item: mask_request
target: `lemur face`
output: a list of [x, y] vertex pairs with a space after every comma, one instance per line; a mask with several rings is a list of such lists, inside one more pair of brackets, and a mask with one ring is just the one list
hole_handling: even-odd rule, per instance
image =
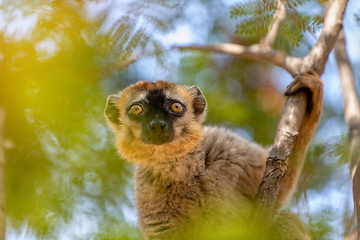
[[149, 91], [144, 99], [135, 102], [130, 105], [127, 110], [127, 116], [134, 121], [139, 123], [141, 125], [142, 133], [142, 139], [145, 144], [149, 144], [160, 145], [165, 143], [172, 142], [174, 137], [174, 128], [173, 124], [176, 120], [184, 115], [186, 110], [184, 103], [177, 99], [167, 98], [163, 91], [157, 90]]
[[109, 96], [105, 113], [109, 123], [116, 135], [117, 146], [121, 155], [128, 160], [138, 162], [144, 161], [149, 159], [153, 156], [157, 156], [158, 161], [165, 158], [181, 156], [189, 152], [200, 140], [202, 136], [202, 129], [201, 125], [205, 116], [205, 112], [206, 102], [200, 90], [195, 86], [189, 88], [165, 81], [149, 82], [140, 81], [135, 84], [130, 86], [117, 95], [113, 95]]

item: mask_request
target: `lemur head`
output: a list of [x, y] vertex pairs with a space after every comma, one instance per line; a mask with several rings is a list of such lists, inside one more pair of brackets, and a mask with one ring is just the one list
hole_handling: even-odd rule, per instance
[[115, 95], [110, 95], [107, 100], [107, 105], [105, 111], [110, 126], [115, 133], [116, 137], [116, 145], [120, 154], [127, 160], [140, 163], [154, 163], [168, 159], [179, 157], [186, 154], [194, 148], [202, 138], [202, 126], [205, 116], [206, 101], [200, 90], [197, 86], [187, 87], [164, 81], [151, 82], [143, 81], [139, 81]]

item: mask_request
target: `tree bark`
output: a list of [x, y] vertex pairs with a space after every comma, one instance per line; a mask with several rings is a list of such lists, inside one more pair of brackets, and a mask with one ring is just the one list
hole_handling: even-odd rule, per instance
[[6, 228], [6, 198], [5, 177], [5, 166], [6, 164], [4, 151], [3, 146], [3, 137], [5, 121], [5, 111], [1, 106], [0, 108], [0, 240], [5, 240]]
[[[301, 122], [303, 121], [305, 110], [307, 105], [305, 93], [299, 93], [289, 97], [279, 124], [275, 139], [274, 144], [267, 162], [265, 173], [256, 198], [256, 203], [253, 209], [250, 224], [250, 232], [256, 233], [258, 239], [264, 239], [267, 235], [271, 226], [273, 216], [276, 202], [280, 187], [281, 182], [286, 172], [290, 154], [296, 145], [297, 135], [300, 129]], [[347, 0], [333, 0], [324, 19], [324, 27], [318, 41], [306, 57], [298, 62], [299, 65], [295, 67], [293, 74], [308, 71], [312, 69], [320, 75], [323, 73], [324, 69], [329, 53], [334, 46], [342, 26], [342, 18], [347, 4]], [[255, 224], [259, 223], [260, 218], [264, 231], [256, 231]], [[343, 6], [339, 6], [342, 2]]]
[[[274, 143], [266, 163], [266, 168], [262, 182], [260, 185], [255, 204], [251, 215], [250, 230], [252, 234], [256, 233], [256, 239], [267, 239], [268, 233], [275, 210], [277, 198], [279, 193], [280, 185], [285, 175], [287, 168], [290, 154], [291, 154], [296, 144], [301, 124], [305, 114], [307, 103], [307, 94], [303, 89], [294, 95], [288, 98], [278, 126]], [[264, 231], [256, 231], [259, 224], [264, 227]]]
[[[191, 46], [175, 47], [181, 49], [190, 49], [208, 52], [212, 52], [229, 54], [240, 57], [244, 57], [256, 60], [265, 61], [276, 65], [283, 68], [287, 71], [294, 77], [298, 74], [313, 70], [321, 77], [329, 54], [338, 38], [340, 32], [342, 28], [342, 20], [348, 0], [332, 0], [329, 4], [324, 20], [323, 30], [315, 46], [311, 49], [306, 57], [302, 58], [297, 58], [280, 51], [274, 49], [270, 46], [264, 43], [269, 42], [271, 43], [275, 32], [270, 29], [269, 33], [272, 37], [267, 38], [271, 40], [249, 46], [242, 46], [230, 43], [225, 43], [208, 46]], [[279, 191], [280, 184], [286, 172], [290, 153], [292, 152], [295, 145], [301, 122], [303, 121], [304, 113], [307, 103], [303, 93], [299, 93], [289, 97], [280, 121], [273, 148], [267, 162], [264, 177], [259, 189], [257, 200], [252, 213], [252, 219], [250, 225], [250, 232], [256, 232], [262, 236], [266, 236], [270, 227], [274, 209]], [[260, 234], [255, 226], [261, 219], [263, 230]], [[281, 7], [278, 7], [278, 11], [281, 11]], [[296, 112], [296, 116], [291, 114]], [[356, 173], [354, 176], [359, 177]], [[256, 216], [261, 216], [260, 219]]]
[[335, 55], [338, 65], [342, 89], [343, 95], [345, 120], [348, 126], [349, 134], [350, 147], [351, 169], [351, 176], [353, 183], [353, 197], [355, 210], [356, 214], [357, 224], [357, 233], [351, 234], [354, 237], [351, 239], [360, 239], [360, 111], [359, 98], [356, 89], [354, 81], [354, 75], [346, 51], [345, 43], [345, 39], [343, 34], [341, 34], [335, 46]]
[[[249, 46], [243, 46], [231, 43], [223, 43], [207, 46], [192, 45], [188, 46], [176, 46], [173, 48], [184, 50], [188, 49], [201, 51], [228, 54], [240, 57], [243, 57], [255, 60], [268, 62], [278, 66], [284, 69], [294, 77], [297, 74], [311, 70], [313, 70], [321, 76], [323, 72], [328, 56], [334, 45], [342, 28], [342, 19], [348, 0], [331, 0], [324, 18], [324, 22], [322, 31], [320, 37], [315, 45], [304, 58], [299, 58], [291, 56], [281, 51], [273, 49], [269, 45], [260, 43]], [[265, 39], [269, 38], [274, 39], [268, 36], [273, 35], [273, 31], [270, 31], [268, 35]], [[281, 7], [277, 9], [280, 11]]]

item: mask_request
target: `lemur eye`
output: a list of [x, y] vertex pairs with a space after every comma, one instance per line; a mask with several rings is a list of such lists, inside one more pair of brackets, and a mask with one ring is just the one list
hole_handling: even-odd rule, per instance
[[184, 107], [182, 106], [183, 105], [177, 102], [173, 102], [175, 103], [172, 103], [170, 107], [171, 111], [177, 114], [179, 114], [183, 113], [184, 109]]
[[141, 105], [137, 104], [134, 105], [130, 108], [129, 113], [132, 115], [138, 115], [142, 113], [144, 109], [143, 108]]

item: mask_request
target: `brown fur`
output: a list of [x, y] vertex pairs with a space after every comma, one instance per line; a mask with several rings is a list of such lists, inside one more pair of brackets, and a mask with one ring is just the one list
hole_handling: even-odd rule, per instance
[[162, 90], [166, 96], [180, 100], [184, 103], [187, 110], [187, 112], [193, 112], [192, 99], [192, 93], [188, 91], [187, 87], [164, 81], [150, 82], [140, 81], [135, 84], [125, 89], [119, 94], [119, 98], [117, 104], [120, 111], [120, 117], [121, 127], [111, 124], [111, 125], [116, 133], [116, 145], [120, 153], [124, 158], [134, 162], [146, 162], [147, 164], [156, 163], [160, 161], [167, 161], [167, 157], [170, 156], [176, 157], [181, 156], [191, 151], [202, 138], [202, 122], [198, 122], [196, 118], [192, 118], [192, 115], [186, 115], [174, 124], [175, 132], [174, 142], [164, 144], [159, 146], [146, 144], [141, 140], [141, 128], [127, 117], [126, 112], [126, 107], [130, 105], [131, 103], [144, 98], [148, 91], [157, 90]]
[[[192, 232], [202, 228], [223, 226], [224, 222], [241, 220], [246, 221], [264, 172], [268, 150], [248, 141], [228, 130], [215, 127], [203, 127], [202, 124], [206, 114], [204, 110], [206, 103], [199, 89], [195, 87], [180, 86], [173, 83], [159, 81], [155, 83], [149, 82], [139, 82], [125, 89], [117, 95], [109, 98], [106, 113], [109, 119], [113, 119], [118, 114], [112, 112], [114, 103], [119, 110], [118, 122], [109, 122], [116, 135], [116, 145], [120, 154], [126, 159], [136, 164], [135, 179], [135, 197], [140, 227], [146, 239], [161, 239], [184, 238], [184, 233]], [[167, 97], [181, 101], [185, 106], [186, 110], [183, 116], [174, 120], [173, 126], [175, 130], [174, 141], [160, 145], [146, 144], [142, 141], [141, 135], [142, 131], [139, 123], [132, 121], [126, 114], [127, 109], [132, 103], [146, 98], [148, 91], [161, 90]], [[301, 170], [306, 151], [313, 136], [321, 114], [322, 104], [322, 84], [319, 76], [312, 74], [299, 75], [287, 89], [287, 93], [291, 94], [304, 87], [308, 88], [312, 93], [312, 108], [306, 115], [299, 136], [298, 142], [280, 191], [278, 205], [282, 206], [293, 190]], [[296, 239], [293, 237], [285, 237], [282, 239]]]

